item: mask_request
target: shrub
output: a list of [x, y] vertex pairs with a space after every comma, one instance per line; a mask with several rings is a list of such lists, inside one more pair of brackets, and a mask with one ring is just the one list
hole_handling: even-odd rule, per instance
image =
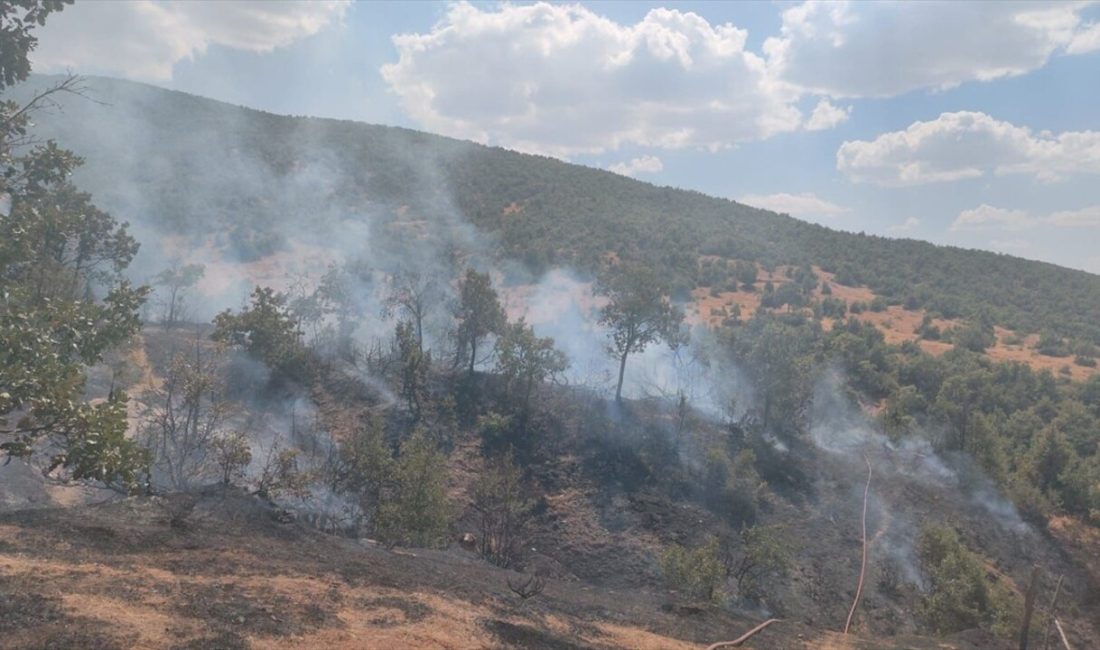
[[247, 435], [239, 431], [234, 431], [216, 436], [210, 444], [223, 485], [230, 485], [244, 478], [246, 469], [253, 459]]
[[764, 595], [766, 577], [784, 577], [790, 570], [794, 548], [785, 536], [782, 528], [775, 526], [757, 526], [742, 529], [739, 538], [739, 544], [727, 544], [723, 552], [723, 562], [727, 575], [732, 576], [736, 581], [739, 594], [745, 598], [758, 599]]
[[383, 540], [390, 545], [399, 544], [420, 547], [430, 547], [438, 545], [444, 538], [450, 521], [450, 510], [445, 491], [446, 472], [444, 455], [422, 432], [417, 432], [402, 444], [394, 473], [394, 487], [392, 496], [381, 504], [378, 516], [378, 530]]
[[929, 589], [921, 599], [919, 611], [929, 628], [938, 634], [950, 634], [973, 628], [980, 628], [1004, 634], [1015, 630], [1013, 604], [1005, 589], [998, 589], [987, 581], [982, 561], [961, 542], [954, 530], [935, 525], [924, 528], [918, 540], [917, 553]]
[[671, 588], [693, 597], [717, 602], [723, 597], [721, 588], [727, 574], [721, 561], [719, 540], [715, 537], [711, 537], [701, 546], [691, 550], [675, 543], [665, 551], [661, 558], [661, 570], [666, 581]]
[[1035, 349], [1042, 355], [1054, 357], [1064, 357], [1070, 355], [1070, 348], [1061, 337], [1054, 333], [1049, 331], [1043, 331]]

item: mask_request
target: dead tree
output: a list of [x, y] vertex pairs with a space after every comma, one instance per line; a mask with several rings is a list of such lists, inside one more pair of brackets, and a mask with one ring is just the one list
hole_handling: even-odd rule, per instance
[[513, 582], [511, 578], [507, 579], [508, 588], [525, 601], [542, 593], [546, 585], [546, 579], [537, 575], [529, 575], [525, 580]]

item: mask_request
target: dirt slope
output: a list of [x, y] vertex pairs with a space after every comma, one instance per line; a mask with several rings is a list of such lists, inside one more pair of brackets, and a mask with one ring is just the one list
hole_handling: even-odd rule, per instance
[[[325, 536], [291, 523], [278, 523], [272, 509], [244, 495], [210, 493], [202, 497], [135, 498], [107, 505], [16, 512], [0, 516], [0, 631], [6, 648], [395, 648], [697, 648], [715, 640], [734, 638], [755, 622], [708, 608], [668, 606], [665, 595], [641, 590], [617, 591], [586, 586], [577, 582], [551, 580], [544, 594], [524, 603], [505, 586], [509, 572], [492, 568], [462, 551], [391, 551], [362, 542]], [[933, 641], [899, 637], [888, 642], [837, 636], [785, 621], [759, 634], [747, 648], [997, 648], [988, 637]]]

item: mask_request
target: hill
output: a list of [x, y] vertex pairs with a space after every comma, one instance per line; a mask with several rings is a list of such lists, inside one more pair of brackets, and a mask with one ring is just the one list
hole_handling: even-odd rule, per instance
[[[753, 261], [768, 269], [816, 265], [845, 286], [865, 287], [890, 304], [948, 319], [963, 318], [1000, 326], [1021, 337], [1044, 333], [1073, 339], [1086, 348], [1100, 343], [1100, 276], [999, 254], [838, 231], [700, 193], [648, 184], [601, 170], [399, 128], [316, 118], [281, 116], [127, 81], [90, 77], [87, 98], [65, 97], [60, 111], [39, 117], [35, 129], [88, 159], [75, 178], [105, 208], [136, 226], [147, 249], [166, 236], [216, 237], [218, 247], [242, 261], [257, 261], [306, 241], [335, 252], [359, 251], [381, 222], [428, 233], [462, 249], [478, 248], [494, 258], [517, 260], [536, 274], [558, 265], [593, 273], [608, 255], [644, 262], [668, 274], [682, 299], [694, 288], [728, 284], [735, 260]], [[19, 92], [50, 82], [50, 77], [33, 77]], [[721, 267], [700, 265], [706, 259], [728, 262]]]
[[[1041, 566], [1041, 615], [1030, 629], [1034, 643], [1060, 618], [1077, 644], [1096, 637], [1099, 578], [1094, 558], [1100, 521], [1100, 374], [1096, 374], [1096, 276], [996, 255], [841, 233], [697, 193], [656, 187], [597, 170], [400, 129], [267, 114], [136, 84], [92, 78], [87, 93], [38, 118], [35, 131], [88, 157], [72, 179], [131, 228], [143, 251], [131, 264], [135, 241], [60, 179], [14, 186], [4, 239], [4, 277], [16, 308], [0, 310], [9, 369], [0, 407], [28, 434], [2, 448], [26, 461], [0, 473], [0, 496], [17, 511], [0, 516], [0, 585], [22, 645], [163, 645], [166, 627], [193, 647], [387, 644], [406, 633], [422, 644], [547, 647], [675, 647], [715, 640], [771, 615], [786, 619], [754, 641], [761, 647], [844, 647], [944, 643], [992, 648], [1019, 633], [1030, 569]], [[503, 590], [516, 571], [548, 590], [519, 602]], [[159, 290], [140, 316], [143, 293], [122, 281], [122, 272]], [[149, 628], [147, 601], [170, 613]], [[836, 634], [852, 611], [857, 637]], [[125, 620], [117, 629], [98, 624], [113, 612]], [[141, 568], [131, 579], [116, 570], [122, 564]]]

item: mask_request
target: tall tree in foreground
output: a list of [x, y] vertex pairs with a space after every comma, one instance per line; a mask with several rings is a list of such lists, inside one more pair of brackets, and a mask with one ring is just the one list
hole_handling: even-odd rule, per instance
[[668, 301], [666, 286], [652, 270], [642, 267], [614, 267], [601, 278], [597, 285], [597, 292], [607, 297], [608, 302], [601, 312], [600, 323], [608, 328], [609, 344], [608, 351], [620, 362], [615, 397], [620, 401], [627, 360], [630, 354], [643, 352], [651, 343], [662, 341], [672, 346], [680, 344], [679, 327], [683, 319], [683, 313]]
[[[147, 289], [130, 287], [120, 276], [136, 252], [137, 244], [112, 217], [92, 206], [89, 196], [74, 189], [66, 180], [82, 160], [51, 142], [39, 142], [28, 132], [34, 112], [51, 104], [57, 94], [79, 92], [79, 79], [70, 77], [36, 94], [26, 105], [8, 100], [0, 102], [0, 197], [5, 198], [0, 213], [0, 452], [13, 456], [30, 456], [46, 437], [53, 445], [49, 471], [64, 469], [72, 479], [89, 478], [123, 490], [138, 489], [147, 459], [143, 449], [126, 437], [126, 396], [113, 389], [106, 401], [91, 405], [83, 396], [85, 366], [97, 363], [107, 350], [128, 340], [140, 327], [138, 313]], [[38, 42], [33, 32], [53, 12], [62, 9], [64, 3], [25, 1], [0, 3], [0, 90], [27, 79], [30, 69], [28, 56]]]
[[460, 282], [459, 291], [460, 296], [455, 315], [458, 321], [457, 340], [459, 359], [468, 357], [468, 375], [472, 377], [475, 368], [479, 343], [491, 334], [500, 334], [506, 323], [506, 317], [488, 273], [480, 273], [472, 269], [468, 269]]

